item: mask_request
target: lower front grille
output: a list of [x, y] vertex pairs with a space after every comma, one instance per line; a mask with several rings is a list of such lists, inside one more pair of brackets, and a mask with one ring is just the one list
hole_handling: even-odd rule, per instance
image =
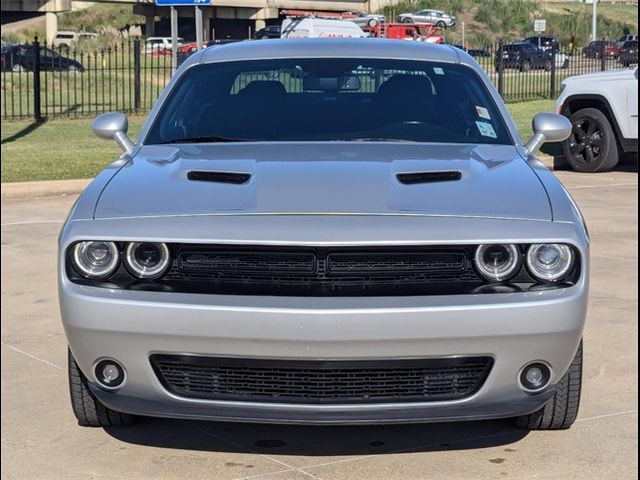
[[492, 357], [474, 357], [381, 361], [288, 361], [224, 358], [181, 355], [163, 355], [157, 354], [150, 357], [154, 371], [165, 388], [172, 393], [183, 397], [218, 400], [299, 403], [319, 403], [323, 404], [446, 401], [463, 399], [478, 391], [486, 379], [493, 364]]

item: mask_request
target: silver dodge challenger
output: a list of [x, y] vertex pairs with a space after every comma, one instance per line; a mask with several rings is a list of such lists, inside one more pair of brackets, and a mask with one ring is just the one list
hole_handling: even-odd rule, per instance
[[582, 336], [588, 297], [589, 239], [581, 214], [566, 190], [534, 154], [543, 143], [563, 141], [572, 127], [565, 117], [542, 113], [533, 118], [533, 137], [525, 144], [495, 88], [473, 58], [453, 47], [376, 39], [310, 39], [236, 43], [197, 52], [180, 67], [154, 106], [135, 142], [127, 136], [127, 118], [118, 112], [100, 115], [92, 126], [98, 137], [116, 140], [124, 154], [99, 174], [74, 205], [59, 237], [59, 294], [62, 319], [68, 341], [71, 404], [80, 426], [130, 425], [138, 416], [313, 424], [393, 423], [512, 418], [525, 429], [565, 429], [575, 421], [581, 392]]

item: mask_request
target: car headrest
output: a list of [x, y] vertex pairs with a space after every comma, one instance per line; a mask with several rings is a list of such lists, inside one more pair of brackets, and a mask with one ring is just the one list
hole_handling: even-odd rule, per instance
[[284, 86], [280, 81], [257, 80], [249, 83], [248, 85], [238, 92], [238, 98], [245, 101], [264, 103], [282, 100], [286, 97], [286, 91]]
[[432, 86], [430, 80], [424, 75], [397, 74], [392, 76], [379, 87], [378, 94], [380, 97], [393, 98], [397, 101], [402, 98], [421, 97], [433, 97]]

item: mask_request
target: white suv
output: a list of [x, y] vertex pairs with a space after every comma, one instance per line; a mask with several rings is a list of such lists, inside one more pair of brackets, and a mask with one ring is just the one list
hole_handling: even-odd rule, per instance
[[573, 131], [569, 139], [562, 143], [562, 152], [554, 151], [547, 152], [555, 154], [555, 165], [560, 166], [568, 164], [574, 169], [581, 172], [597, 172], [609, 170], [616, 166], [623, 153], [638, 152], [638, 68], [610, 71], [567, 78], [561, 83], [561, 93], [556, 104], [556, 111], [570, 118], [573, 125]]

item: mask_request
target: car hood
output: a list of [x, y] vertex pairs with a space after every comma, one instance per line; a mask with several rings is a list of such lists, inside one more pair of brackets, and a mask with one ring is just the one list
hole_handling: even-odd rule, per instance
[[562, 83], [568, 84], [574, 82], [599, 81], [612, 80], [622, 80], [635, 79], [635, 72], [637, 68], [632, 69], [620, 69], [594, 73], [581, 75], [567, 78]]
[[[319, 143], [281, 143], [194, 144], [175, 146], [144, 146], [120, 169], [103, 190], [95, 209], [94, 218], [106, 218], [222, 214], [348, 214], [371, 215], [421, 215], [552, 220], [548, 197], [539, 179], [514, 146], [436, 145], [372, 142], [349, 143], [345, 142]], [[250, 179], [243, 184], [189, 179], [189, 172], [241, 173], [250, 175]], [[428, 173], [427, 183], [404, 184], [397, 178], [400, 173]], [[459, 179], [430, 178], [434, 172], [460, 172]]]

